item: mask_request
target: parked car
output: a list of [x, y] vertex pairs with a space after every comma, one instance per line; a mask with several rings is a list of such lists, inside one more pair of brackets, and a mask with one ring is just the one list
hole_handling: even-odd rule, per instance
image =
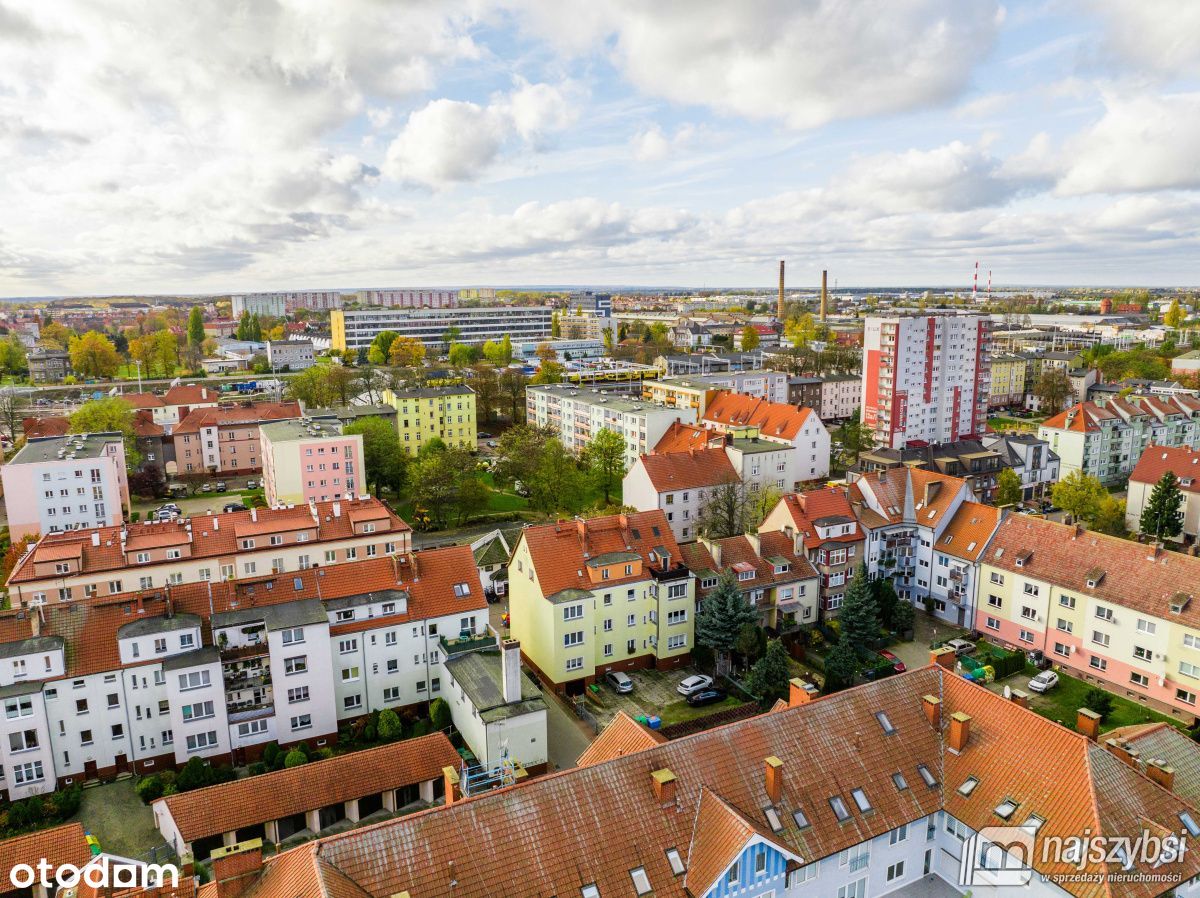
[[1047, 692], [1057, 686], [1059, 682], [1059, 676], [1054, 670], [1045, 670], [1032, 677], [1028, 684], [1029, 690], [1034, 692], [1041, 693]]
[[880, 655], [893, 663], [894, 670], [898, 673], [902, 673], [906, 671], [906, 665], [894, 653], [889, 650], [884, 649], [879, 651]]
[[614, 690], [620, 694], [627, 694], [632, 692], [634, 687], [634, 683], [625, 673], [618, 671], [610, 671], [605, 674], [605, 679]]
[[209, 493], [213, 491], [213, 483], [204, 483], [200, 488], [200, 492], [205, 493]]
[[215, 486], [217, 492], [220, 493], [226, 492], [228, 488], [225, 481], [218, 481]]
[[177, 515], [182, 515], [182, 508], [175, 503], [165, 503], [156, 510], [160, 513], [165, 512]]
[[976, 649], [975, 644], [964, 639], [952, 639], [943, 644], [947, 647], [952, 648], [955, 652], [956, 656], [960, 656], [973, 653]]
[[493, 436], [489, 432], [483, 431], [479, 431], [477, 434], [477, 439], [484, 440], [489, 439]]
[[226, 513], [248, 510], [247, 506], [238, 502], [225, 503], [222, 510]]
[[515, 480], [513, 486], [514, 492], [518, 495], [524, 497], [530, 497], [530, 490], [519, 480]]
[[498, 441], [488, 439], [485, 445], [489, 448], [494, 449], [498, 448]]
[[251, 490], [256, 489], [258, 485], [257, 481], [253, 480], [247, 480], [245, 489]]
[[686, 696], [703, 689], [707, 689], [713, 685], [713, 678], [705, 675], [695, 675], [686, 678], [680, 682], [677, 688], [677, 692]]
[[689, 706], [697, 707], [712, 704], [722, 701], [727, 697], [727, 693], [723, 690], [718, 688], [707, 688], [692, 693], [688, 695], [686, 700]]

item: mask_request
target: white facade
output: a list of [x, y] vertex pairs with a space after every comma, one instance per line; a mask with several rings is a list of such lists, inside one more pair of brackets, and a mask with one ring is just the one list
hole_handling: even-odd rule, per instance
[[929, 315], [916, 317], [868, 317], [864, 332], [864, 373], [861, 400], [864, 424], [872, 430], [877, 441], [891, 448], [903, 448], [912, 440], [936, 445], [985, 432], [988, 395], [990, 391], [990, 342], [989, 321], [978, 315]]
[[290, 370], [295, 371], [307, 369], [315, 364], [315, 355], [312, 340], [284, 340], [282, 341], [267, 341], [267, 354], [269, 362], [275, 370]]
[[246, 310], [252, 315], [275, 317], [283, 317], [295, 310], [301, 308], [312, 310], [328, 310], [341, 308], [343, 301], [342, 293], [335, 291], [301, 291], [297, 292], [257, 293], [232, 296], [232, 316], [236, 319]]
[[823, 421], [848, 419], [854, 414], [862, 400], [862, 377], [854, 375], [828, 376], [821, 379], [821, 404], [818, 412]]
[[455, 342], [478, 345], [490, 340], [499, 341], [508, 333], [514, 343], [525, 340], [546, 339], [550, 337], [553, 308], [547, 307], [510, 307], [488, 306], [469, 308], [385, 308], [335, 311], [331, 316], [332, 342], [334, 348], [353, 351], [370, 346], [375, 337], [384, 330], [392, 330], [399, 335], [418, 339], [437, 356], [446, 351], [445, 337], [452, 327], [458, 330]]

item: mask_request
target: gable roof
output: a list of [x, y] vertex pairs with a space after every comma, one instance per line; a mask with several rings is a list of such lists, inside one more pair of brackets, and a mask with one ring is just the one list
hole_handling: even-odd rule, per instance
[[1000, 520], [1000, 508], [971, 501], [961, 503], [935, 544], [936, 549], [943, 553], [973, 562], [978, 561], [985, 549]]
[[1077, 404], [1042, 422], [1040, 426], [1044, 428], [1064, 430], [1081, 433], [1096, 432], [1101, 429], [1101, 422], [1120, 419], [1118, 415], [1111, 411], [1092, 402], [1084, 402]]
[[[828, 487], [822, 489], [784, 495], [780, 501], [790, 516], [793, 525], [802, 538], [806, 549], [811, 550], [829, 542], [850, 543], [863, 540], [866, 536], [856, 517], [845, 488]], [[847, 523], [854, 523], [850, 533], [822, 539], [816, 529], [818, 521], [830, 521], [844, 517]]]
[[[854, 485], [866, 506], [888, 523], [909, 523], [933, 528], [939, 524], [951, 508], [955, 496], [965, 489], [970, 493], [965, 480], [938, 472], [908, 467], [899, 469], [872, 472], [856, 479]], [[873, 523], [860, 514], [859, 518], [869, 526]]]
[[703, 417], [703, 421], [726, 426], [750, 426], [757, 427], [761, 436], [768, 439], [794, 440], [813, 412], [810, 408], [801, 408], [781, 403], [773, 403], [747, 395], [720, 390], [708, 405]]
[[701, 788], [692, 839], [687, 854], [687, 869], [684, 881], [685, 888], [694, 896], [704, 896], [737, 859], [750, 841], [757, 836], [787, 857], [799, 862], [799, 858], [791, 848], [762, 826], [752, 821], [709, 788]]
[[299, 403], [294, 401], [286, 401], [281, 403], [265, 402], [254, 403], [248, 406], [225, 407], [207, 406], [192, 409], [174, 429], [173, 435], [196, 432], [205, 427], [216, 427], [243, 424], [252, 424], [299, 418], [303, 415]]
[[1153, 485], [1167, 472], [1173, 472], [1179, 480], [1179, 488], [1185, 492], [1200, 493], [1200, 450], [1194, 450], [1187, 446], [1173, 447], [1150, 444], [1143, 452], [1130, 476], [1130, 481]]
[[46, 417], [27, 417], [22, 420], [22, 431], [27, 439], [64, 436], [69, 432], [69, 418], [60, 416], [48, 416]]
[[79, 867], [86, 865], [91, 858], [90, 848], [82, 825], [77, 821], [56, 827], [22, 835], [0, 841], [0, 870], [6, 874], [19, 864], [28, 864], [34, 867], [44, 858], [50, 865], [52, 869], [69, 864]]
[[705, 428], [698, 426], [675, 421], [668, 427], [650, 454], [671, 453], [694, 449], [707, 448], [712, 445], [723, 445], [724, 437]]
[[[757, 553], [750, 538], [742, 535], [712, 541], [702, 540], [681, 545], [685, 562], [692, 571], [698, 573], [753, 569], [755, 573], [753, 579], [745, 581], [745, 588], [752, 589], [816, 578], [818, 574], [806, 557], [795, 554], [792, 540], [781, 531], [763, 531], [758, 534], [759, 548]], [[788, 570], [775, 573], [775, 558], [788, 562]], [[721, 560], [719, 567], [709, 546], [710, 542], [719, 549]], [[702, 594], [709, 591], [699, 588]]]
[[638, 723], [623, 710], [619, 710], [613, 719], [590, 744], [577, 760], [577, 767], [588, 767], [633, 752], [640, 751], [665, 742], [666, 738], [660, 734]]
[[637, 463], [642, 465], [654, 488], [658, 493], [718, 486], [722, 484], [739, 482], [739, 478], [723, 447], [699, 449], [641, 456]]

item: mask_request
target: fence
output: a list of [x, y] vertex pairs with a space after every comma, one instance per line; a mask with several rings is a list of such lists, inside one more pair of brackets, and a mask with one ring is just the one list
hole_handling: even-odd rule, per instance
[[664, 726], [659, 732], [668, 739], [676, 739], [721, 725], [749, 718], [760, 713], [760, 708], [756, 702], [751, 701], [744, 704], [690, 720]]

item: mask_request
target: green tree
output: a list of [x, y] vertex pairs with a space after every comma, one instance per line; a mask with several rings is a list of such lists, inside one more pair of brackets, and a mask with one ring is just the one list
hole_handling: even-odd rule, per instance
[[262, 326], [260, 317], [257, 313], [250, 317], [249, 339], [256, 342], [262, 341]]
[[1155, 484], [1140, 516], [1139, 529], [1144, 535], [1151, 535], [1160, 540], [1176, 538], [1182, 531], [1184, 518], [1182, 509], [1184, 498], [1176, 476], [1173, 472], [1167, 470]]
[[360, 434], [363, 438], [363, 451], [366, 482], [373, 487], [377, 498], [383, 489], [388, 489], [398, 496], [404, 485], [408, 458], [400, 449], [396, 427], [381, 417], [364, 417], [344, 428], [344, 434], [351, 435]]
[[736, 652], [750, 664], [762, 657], [767, 644], [766, 631], [756, 623], [745, 623], [739, 632], [735, 645]]
[[103, 399], [86, 402], [75, 411], [68, 419], [68, 432], [73, 434], [84, 433], [117, 432], [122, 433], [127, 467], [132, 471], [141, 465], [141, 455], [136, 446], [136, 436], [134, 430], [134, 410], [129, 403], [118, 397], [108, 397]]
[[714, 651], [719, 657], [726, 656], [736, 647], [739, 634], [744, 624], [758, 624], [758, 614], [743, 595], [733, 574], [724, 570], [719, 576], [717, 584], [713, 591], [702, 600], [695, 619], [695, 638], [698, 644], [705, 646]]
[[381, 740], [390, 742], [399, 739], [403, 733], [403, 725], [399, 716], [392, 708], [385, 708], [380, 712], [377, 730], [378, 735]]
[[285, 755], [283, 767], [289, 769], [303, 765], [308, 762], [308, 758], [306, 754], [298, 748], [294, 748]]
[[241, 341], [247, 341], [251, 339], [252, 328], [251, 321], [251, 316], [248, 309], [244, 309], [240, 317], [236, 333], [237, 339]]
[[470, 384], [476, 395], [476, 404], [477, 414], [481, 422], [489, 423], [495, 419], [495, 414], [500, 398], [499, 374], [491, 364], [481, 363], [473, 366]]
[[454, 522], [461, 524], [486, 507], [488, 492], [486, 485], [480, 480], [475, 461], [469, 450], [463, 447], [448, 448], [440, 440], [423, 446], [410, 471], [411, 493], [414, 503], [425, 509], [436, 526], [442, 528]]
[[213, 778], [213, 772], [210, 766], [197, 756], [193, 756], [178, 773], [175, 784], [179, 792], [184, 792], [211, 785]]
[[554, 432], [550, 429], [528, 424], [521, 424], [510, 428], [499, 438], [497, 449], [497, 460], [495, 475], [499, 481], [510, 484], [519, 481], [527, 484], [532, 480], [547, 442], [554, 437]]
[[433, 729], [444, 732], [452, 726], [452, 716], [450, 707], [444, 699], [439, 697], [433, 700], [430, 706], [430, 718]]
[[900, 605], [905, 603], [900, 601], [890, 577], [879, 577], [868, 580], [868, 587], [875, 602], [879, 620], [883, 625], [893, 629], [898, 629], [895, 625], [895, 618]]
[[1185, 314], [1178, 299], [1173, 299], [1167, 311], [1164, 316], [1163, 322], [1167, 327], [1175, 329], [1179, 328], [1185, 320]]
[[385, 330], [375, 336], [368, 350], [368, 361], [374, 365], [386, 365], [389, 361], [389, 354], [393, 343], [399, 335], [395, 331]]
[[499, 374], [499, 387], [501, 399], [507, 402], [510, 412], [510, 421], [514, 424], [519, 424], [524, 420], [525, 406], [525, 394], [527, 382], [527, 378], [521, 370], [516, 368], [506, 368]]
[[475, 362], [476, 352], [475, 348], [469, 345], [460, 343], [453, 343], [450, 347], [448, 355], [448, 360], [451, 366], [458, 368], [467, 367]]
[[768, 642], [765, 654], [755, 663], [746, 680], [746, 687], [751, 694], [758, 696], [765, 705], [789, 695], [789, 683], [790, 677], [789, 658], [781, 640], [775, 639]]
[[405, 336], [397, 336], [391, 343], [388, 353], [388, 363], [397, 367], [418, 367], [423, 364], [426, 354], [426, 349], [423, 343], [416, 338]]
[[530, 492], [531, 505], [538, 510], [546, 512], [564, 511], [574, 513], [581, 509], [584, 501], [586, 481], [577, 461], [556, 437], [550, 437], [542, 448], [534, 469], [524, 481]]
[[910, 602], [901, 600], [897, 602], [893, 612], [890, 625], [892, 630], [898, 633], [902, 634], [913, 629], [915, 618], [915, 608]]
[[844, 634], [825, 656], [825, 691], [829, 693], [852, 686], [858, 667], [858, 655], [854, 647]]
[[450, 326], [443, 332], [442, 339], [443, 344], [447, 353], [449, 353], [450, 348], [458, 339], [461, 334], [461, 329], [456, 326]]
[[841, 453], [843, 464], [847, 467], [857, 463], [862, 452], [872, 448], [874, 444], [874, 438], [871, 430], [861, 420], [861, 408], [858, 408], [837, 432], [837, 438], [841, 445]]
[[625, 442], [623, 436], [608, 428], [602, 428], [584, 449], [584, 461], [595, 484], [602, 491], [604, 504], [609, 504], [613, 490], [620, 484], [625, 472]]
[[95, 331], [88, 331], [82, 335], [71, 339], [69, 349], [71, 365], [77, 375], [87, 378], [110, 378], [115, 375], [122, 362], [111, 340], [105, 335]]
[[869, 584], [865, 564], [859, 563], [846, 590], [838, 617], [843, 638], [848, 639], [851, 645], [860, 650], [869, 649], [878, 641], [880, 634], [879, 609]]
[[551, 337], [558, 339], [561, 335], [561, 325], [558, 311], [554, 311], [552, 314], [551, 323]]
[[1033, 389], [1033, 393], [1039, 400], [1042, 411], [1051, 416], [1061, 411], [1068, 398], [1074, 395], [1068, 374], [1063, 368], [1049, 368], [1043, 370]]
[[15, 443], [17, 430], [30, 407], [31, 401], [29, 394], [10, 388], [0, 389], [0, 428], [7, 432], [9, 439]]
[[1083, 706], [1099, 715], [1102, 722], [1111, 713], [1114, 705], [1113, 695], [1102, 689], [1097, 687], [1091, 687], [1085, 693], [1083, 699]]
[[753, 493], [740, 480], [731, 480], [710, 489], [708, 500], [699, 513], [697, 524], [699, 532], [712, 539], [722, 539], [743, 534], [749, 527], [759, 522], [751, 520], [754, 515], [755, 504], [753, 500]]
[[1023, 491], [1019, 476], [1012, 468], [1004, 468], [999, 473], [997, 480], [997, 487], [994, 502], [996, 506], [1014, 506], [1020, 503], [1023, 497]]
[[199, 306], [195, 306], [191, 310], [188, 317], [187, 334], [187, 341], [190, 346], [198, 348], [203, 344], [205, 337], [203, 311]]
[[565, 372], [565, 368], [561, 363], [551, 360], [543, 360], [537, 370], [530, 382], [537, 385], [558, 383], [562, 382]]
[[15, 375], [25, 372], [28, 368], [26, 351], [24, 346], [15, 334], [11, 334], [0, 342], [0, 371], [6, 374]]
[[742, 351], [748, 352], [752, 351], [758, 347], [760, 343], [760, 337], [756, 329], [752, 325], [748, 325], [741, 331], [741, 347]]
[[1088, 522], [1090, 528], [1098, 532], [1115, 536], [1126, 537], [1126, 502], [1107, 493], [1099, 502], [1096, 513]]
[[1071, 515], [1076, 521], [1085, 522], [1094, 519], [1099, 508], [1101, 500], [1107, 495], [1107, 491], [1098, 479], [1079, 470], [1074, 470], [1052, 486], [1052, 502]]

